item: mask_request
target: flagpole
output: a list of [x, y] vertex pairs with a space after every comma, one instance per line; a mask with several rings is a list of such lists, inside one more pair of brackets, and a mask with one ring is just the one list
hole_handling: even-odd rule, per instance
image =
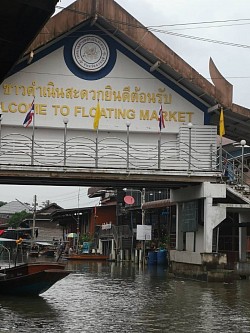
[[221, 173], [222, 171], [222, 135], [220, 138], [220, 145], [219, 149], [220, 147], [219, 154], [219, 166]]
[[95, 167], [98, 168], [98, 135], [99, 129], [97, 126], [96, 133], [96, 144], [95, 151], [96, 149], [95, 154]]
[[225, 131], [224, 116], [223, 107], [221, 107], [220, 114], [219, 130], [220, 138], [220, 143], [219, 160], [219, 166], [221, 173], [222, 171], [222, 138], [224, 134], [225, 136]]
[[98, 100], [97, 107], [96, 106], [96, 111], [94, 119], [93, 127], [96, 131], [95, 148], [95, 167], [98, 168], [98, 142], [99, 126], [99, 121], [101, 117], [101, 111], [99, 102], [99, 98]]
[[161, 165], [161, 131], [159, 132], [158, 141], [158, 168], [160, 171]]
[[[31, 165], [34, 165], [34, 147], [35, 131], [35, 104], [34, 104], [33, 108], [34, 107], [33, 121], [32, 134], [32, 141], [31, 156]], [[34, 97], [33, 103], [35, 103], [35, 102], [35, 98]]]
[[162, 104], [160, 107], [158, 119], [159, 124], [159, 128], [158, 145], [158, 169], [162, 168], [161, 167], [161, 131], [162, 127], [165, 128], [164, 116], [163, 115]]

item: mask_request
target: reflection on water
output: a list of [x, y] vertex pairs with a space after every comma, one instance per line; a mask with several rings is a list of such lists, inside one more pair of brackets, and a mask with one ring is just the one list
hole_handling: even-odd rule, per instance
[[58, 316], [56, 309], [47, 302], [45, 298], [39, 297], [31, 297], [27, 298], [15, 297], [1, 297], [0, 306], [0, 319], [1, 327], [0, 332], [53, 332], [55, 326], [58, 330], [55, 332], [63, 332], [61, 323], [57, 320]]
[[150, 266], [143, 269], [135, 265], [124, 263], [120, 264], [104, 262], [69, 262], [67, 268], [75, 271], [39, 297], [35, 298], [26, 298], [5, 297], [0, 300], [0, 310], [1, 332], [79, 332], [86, 333], [133, 332], [137, 333], [152, 332], [250, 332], [250, 281], [238, 281], [232, 284], [214, 283], [209, 284], [178, 279], [169, 279], [167, 270], [159, 266]]

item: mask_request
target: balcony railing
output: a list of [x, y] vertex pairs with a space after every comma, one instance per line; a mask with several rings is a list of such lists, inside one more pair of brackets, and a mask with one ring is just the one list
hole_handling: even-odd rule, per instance
[[214, 171], [218, 169], [217, 147], [211, 144], [208, 146], [196, 144], [190, 147], [188, 143], [183, 141], [175, 140], [156, 142], [151, 144], [135, 143], [130, 143], [126, 140], [116, 137], [106, 137], [99, 140], [81, 136], [71, 138], [64, 141], [55, 140], [39, 139], [32, 141], [32, 138], [18, 133], [13, 133], [2, 137], [0, 149], [0, 165], [10, 165], [49, 166], [87, 168], [132, 169], [137, 169], [199, 171]]

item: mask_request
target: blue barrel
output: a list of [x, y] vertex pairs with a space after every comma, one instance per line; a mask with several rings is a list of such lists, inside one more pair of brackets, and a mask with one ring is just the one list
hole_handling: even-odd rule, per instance
[[163, 249], [161, 251], [160, 249], [157, 253], [157, 264], [160, 265], [167, 265], [167, 250]]
[[156, 265], [157, 263], [157, 252], [153, 251], [149, 251], [148, 254], [148, 264], [151, 265]]

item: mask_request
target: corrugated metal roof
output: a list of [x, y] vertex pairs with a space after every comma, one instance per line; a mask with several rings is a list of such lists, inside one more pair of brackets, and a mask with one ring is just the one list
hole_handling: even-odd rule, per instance
[[25, 211], [28, 213], [32, 212], [32, 208], [28, 205], [19, 201], [12, 201], [0, 207], [0, 214], [5, 214], [12, 215], [19, 212]]

